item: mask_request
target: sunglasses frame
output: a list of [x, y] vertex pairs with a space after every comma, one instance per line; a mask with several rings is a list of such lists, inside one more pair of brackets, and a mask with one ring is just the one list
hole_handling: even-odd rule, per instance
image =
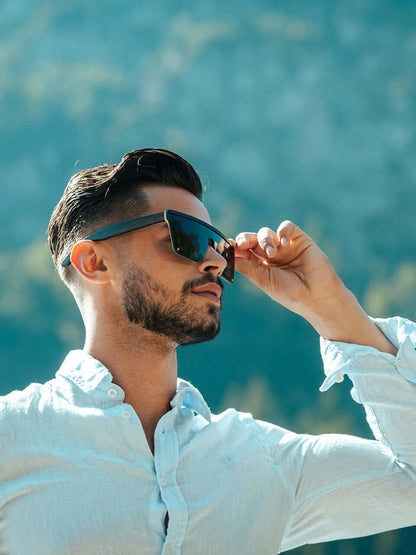
[[[195, 261], [202, 261], [203, 258], [197, 260], [181, 254], [175, 246], [173, 234], [169, 219], [169, 215], [190, 220], [206, 228], [213, 234], [224, 240], [229, 247], [231, 252], [234, 253], [234, 247], [224, 235], [219, 230], [207, 223], [199, 219], [187, 214], [169, 209], [161, 212], [115, 223], [100, 229], [83, 238], [81, 241], [90, 240], [95, 241], [99, 241], [107, 239], [136, 230], [151, 226], [155, 224], [164, 222], [168, 225], [173, 251], [180, 256]], [[229, 267], [231, 275], [228, 277], [221, 275], [225, 280], [232, 284], [234, 277], [234, 255], [230, 261], [223, 257], [227, 262], [227, 266], [223, 273], [228, 273]], [[68, 267], [71, 263], [72, 250], [61, 263], [62, 267]], [[207, 248], [212, 243], [208, 242]]]

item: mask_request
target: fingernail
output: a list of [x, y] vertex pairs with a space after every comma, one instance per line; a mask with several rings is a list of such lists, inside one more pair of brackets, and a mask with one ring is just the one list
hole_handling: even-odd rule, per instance
[[268, 245], [265, 249], [267, 256], [271, 256], [275, 250], [274, 246]]
[[286, 246], [288, 243], [288, 241], [286, 237], [284, 235], [281, 239], [281, 244], [282, 246]]

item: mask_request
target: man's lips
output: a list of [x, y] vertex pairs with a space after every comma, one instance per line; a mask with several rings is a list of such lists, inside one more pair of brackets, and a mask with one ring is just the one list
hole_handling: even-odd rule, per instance
[[196, 294], [203, 297], [207, 298], [213, 302], [219, 303], [221, 302], [222, 288], [218, 285], [214, 283], [209, 283], [202, 286], [196, 288], [192, 290], [192, 293]]

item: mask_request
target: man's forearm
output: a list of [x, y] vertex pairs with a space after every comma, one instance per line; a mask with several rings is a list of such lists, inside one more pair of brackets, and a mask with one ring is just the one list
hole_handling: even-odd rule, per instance
[[351, 291], [350, 291], [341, 283], [337, 294], [322, 302], [318, 308], [304, 316], [322, 337], [329, 340], [368, 346], [372, 347], [380, 351], [396, 355], [397, 351], [396, 347], [391, 343], [365, 312]]

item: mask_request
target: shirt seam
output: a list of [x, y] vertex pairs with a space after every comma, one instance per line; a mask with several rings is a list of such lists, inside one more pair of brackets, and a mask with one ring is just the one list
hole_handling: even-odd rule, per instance
[[269, 445], [267, 441], [264, 437], [261, 437], [263, 432], [260, 426], [254, 418], [251, 418], [250, 422], [243, 421], [246, 427], [250, 426], [253, 430], [253, 434], [255, 438], [260, 445], [262, 449], [266, 459], [268, 460], [271, 470], [279, 475], [283, 485], [290, 496], [293, 498], [295, 494], [295, 489], [286, 475], [283, 470], [281, 466], [273, 455], [270, 449]]

